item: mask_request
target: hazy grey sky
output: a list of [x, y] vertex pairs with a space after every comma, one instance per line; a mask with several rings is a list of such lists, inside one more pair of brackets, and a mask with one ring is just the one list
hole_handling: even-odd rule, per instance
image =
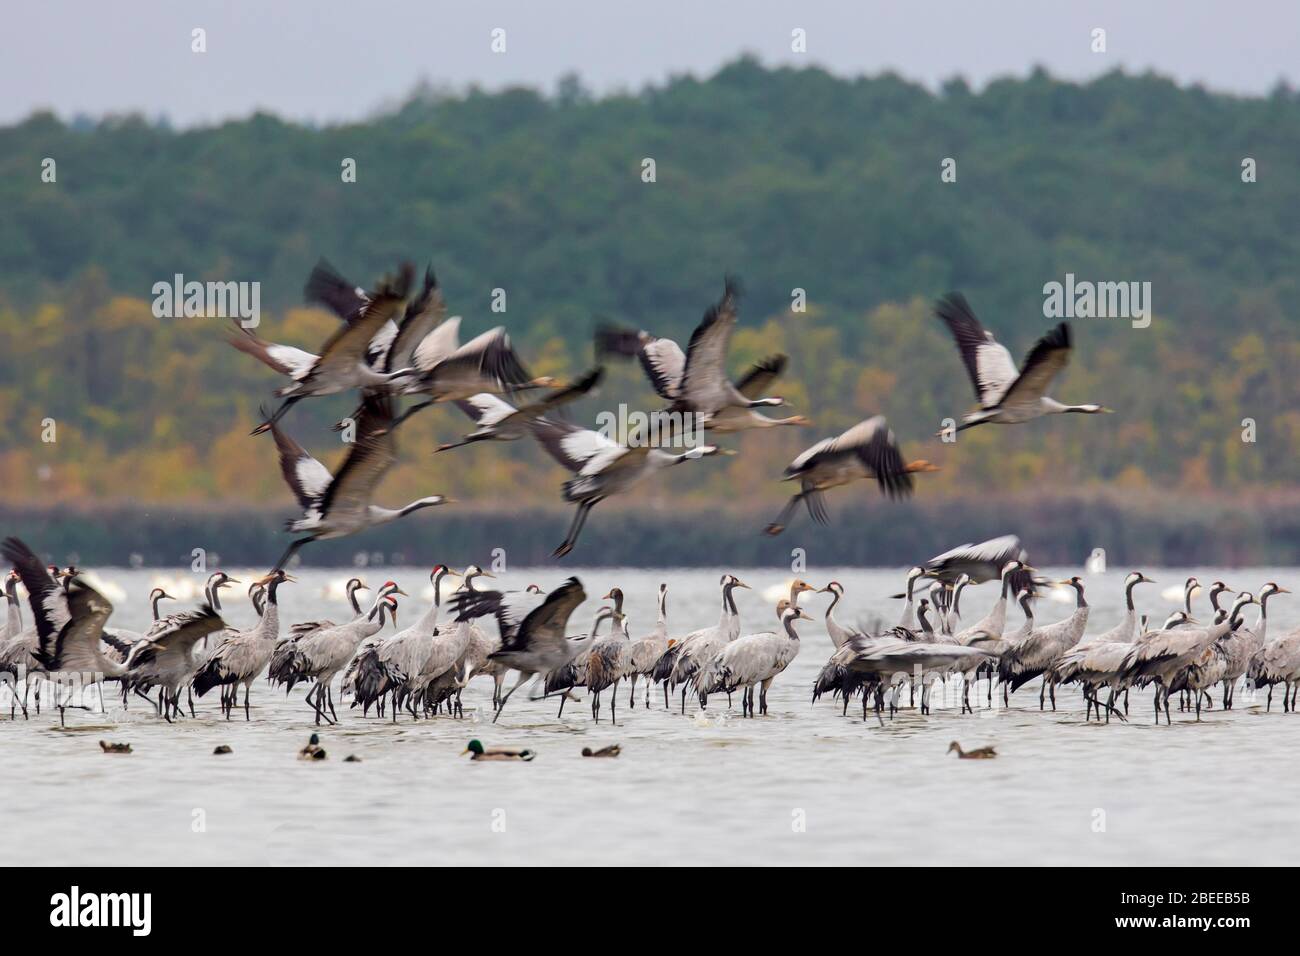
[[[744, 50], [767, 62], [815, 63], [849, 75], [890, 69], [931, 86], [957, 73], [978, 84], [1000, 74], [1023, 74], [1037, 63], [1066, 78], [1086, 78], [1120, 65], [1133, 72], [1151, 68], [1182, 81], [1240, 93], [1264, 93], [1282, 77], [1295, 84], [1300, 63], [1300, 3], [1295, 0], [1001, 0], [839, 0], [751, 0], [742, 3], [719, 0], [491, 0], [480, 2], [428, 0], [131, 0], [51, 0], [2, 6], [0, 17], [0, 122], [11, 122], [43, 107], [63, 114], [139, 111], [185, 124], [220, 120], [264, 107], [285, 116], [323, 120], [355, 118], [404, 95], [422, 78], [459, 88], [475, 82], [490, 89], [519, 82], [551, 89], [560, 74], [577, 70], [594, 89], [634, 88], [682, 71], [706, 74]], [[1107, 53], [1090, 51], [1090, 33], [1095, 26], [1107, 29]], [[807, 30], [808, 54], [790, 52], [791, 29]], [[490, 52], [490, 31], [506, 29], [507, 53]], [[191, 29], [207, 31], [207, 53], [191, 53]]]

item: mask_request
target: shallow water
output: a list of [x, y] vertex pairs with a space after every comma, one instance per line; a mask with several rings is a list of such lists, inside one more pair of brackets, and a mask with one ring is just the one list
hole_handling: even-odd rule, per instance
[[[1012, 695], [1011, 708], [960, 717], [954, 705], [925, 717], [906, 709], [884, 727], [829, 699], [810, 705], [811, 681], [833, 649], [821, 621], [827, 595], [807, 595], [802, 602], [817, 619], [801, 623], [802, 654], [771, 688], [768, 717], [744, 721], [719, 698], [707, 720], [664, 711], [662, 689], [646, 708], [626, 709], [627, 685], [619, 686], [618, 727], [592, 724], [588, 701], [570, 702], [559, 721], [554, 700], [531, 702], [516, 694], [498, 725], [491, 725], [490, 680], [478, 680], [465, 691], [466, 718], [391, 722], [340, 710], [341, 726], [321, 731], [328, 760], [304, 763], [294, 757], [314, 727], [299, 689], [288, 700], [261, 681], [252, 688], [252, 722], [220, 720], [215, 692], [199, 702], [198, 719], [167, 725], [137, 699], [126, 713], [110, 691], [108, 716], [69, 710], [67, 731], [48, 710], [28, 721], [0, 719], [4, 774], [0, 789], [0, 818], [12, 864], [373, 864], [516, 863], [1161, 864], [1290, 863], [1300, 829], [1289, 799], [1300, 777], [1290, 753], [1300, 732], [1300, 718], [1280, 713], [1280, 692], [1271, 714], [1239, 688], [1234, 711], [1209, 711], [1199, 724], [1172, 705], [1173, 726], [1153, 726], [1149, 692], [1133, 693], [1129, 723], [1085, 724], [1078, 689], [1061, 688], [1055, 713], [1039, 711], [1037, 682]], [[669, 631], [674, 636], [717, 622], [719, 572], [524, 569], [503, 576], [506, 587], [554, 586], [574, 572], [590, 595], [570, 626], [581, 632], [609, 586], [624, 588], [634, 639], [653, 628], [657, 583], [669, 583]], [[847, 589], [840, 622], [898, 617], [901, 572], [837, 568], [804, 573], [817, 586], [836, 578]], [[348, 615], [342, 600], [325, 596], [350, 575], [341, 571], [307, 571], [281, 590], [282, 622]], [[144, 596], [158, 577], [174, 592], [200, 578], [178, 572], [106, 570], [101, 577], [125, 590], [112, 624], [141, 629], [149, 618]], [[744, 633], [776, 625], [767, 591], [790, 580], [784, 569], [736, 571], [755, 590], [738, 592]], [[1123, 572], [1087, 576], [1091, 634], [1112, 626], [1121, 617]], [[373, 569], [364, 575], [373, 586], [391, 577], [414, 596], [402, 606], [403, 627], [426, 606], [427, 569]], [[1255, 592], [1268, 579], [1300, 589], [1295, 569], [1194, 570], [1203, 583], [1221, 578]], [[459, 754], [469, 738], [536, 749], [532, 763], [475, 763]], [[1186, 578], [1185, 569], [1146, 569], [1161, 585], [1138, 588], [1139, 608], [1160, 620], [1174, 606], [1158, 593]], [[1281, 594], [1271, 601], [1270, 632], [1275, 635], [1300, 623], [1300, 598]], [[963, 619], [978, 620], [996, 598], [996, 584], [967, 590]], [[962, 762], [944, 752], [954, 738], [967, 747], [994, 744], [997, 760]], [[580, 748], [618, 741], [625, 749], [616, 760], [583, 759]], [[1072, 606], [1044, 598], [1037, 611], [1040, 623], [1066, 617]], [[225, 616], [238, 627], [254, 620], [248, 601], [236, 596]], [[131, 755], [101, 754], [100, 738], [133, 744]], [[217, 744], [230, 744], [233, 755], [213, 756]], [[1208, 602], [1202, 595], [1196, 610], [1208, 620]]]

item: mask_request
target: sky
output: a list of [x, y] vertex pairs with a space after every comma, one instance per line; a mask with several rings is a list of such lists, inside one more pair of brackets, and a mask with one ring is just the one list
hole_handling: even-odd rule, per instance
[[[817, 64], [843, 76], [891, 70], [932, 87], [959, 73], [977, 87], [998, 76], [1023, 75], [1037, 64], [1062, 77], [1082, 80], [1118, 67], [1137, 73], [1147, 69], [1224, 92], [1263, 95], [1281, 79], [1300, 86], [1300, 4], [1294, 0], [984, 0], [746, 0], [482, 0], [478, 2], [435, 0], [137, 0], [48, 0], [0, 5], [0, 123], [11, 123], [43, 108], [64, 116], [138, 112], [183, 126], [218, 122], [264, 109], [292, 119], [328, 122], [361, 118], [402, 98], [422, 81], [455, 89], [523, 84], [550, 90], [559, 76], [576, 71], [593, 90], [635, 89], [683, 72], [706, 75], [746, 51], [766, 63]], [[791, 51], [791, 32], [806, 30], [807, 52]], [[206, 31], [206, 53], [191, 51], [193, 29]], [[1092, 52], [1092, 30], [1106, 30], [1106, 52]], [[492, 52], [492, 30], [505, 30], [505, 52]]]

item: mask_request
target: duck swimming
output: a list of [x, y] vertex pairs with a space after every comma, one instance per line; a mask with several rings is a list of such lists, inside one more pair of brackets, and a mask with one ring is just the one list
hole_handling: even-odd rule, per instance
[[314, 733], [310, 736], [308, 744], [301, 749], [298, 754], [299, 759], [308, 760], [318, 760], [325, 759], [327, 755], [323, 747], [320, 746], [320, 742], [318, 734]]
[[485, 748], [479, 740], [473, 738], [462, 753], [468, 753], [472, 754], [471, 760], [516, 760], [531, 761], [535, 756], [535, 752], [525, 748], [511, 748], [503, 747]]
[[99, 744], [103, 752], [108, 753], [132, 753], [132, 746], [128, 743], [112, 743], [100, 739]]
[[617, 757], [621, 752], [621, 745], [616, 744], [593, 750], [588, 747], [584, 747], [581, 752], [583, 757]]
[[997, 756], [995, 748], [991, 746], [981, 747], [968, 752], [963, 750], [957, 741], [951, 741], [947, 752], [956, 751], [960, 759], [990, 759]]

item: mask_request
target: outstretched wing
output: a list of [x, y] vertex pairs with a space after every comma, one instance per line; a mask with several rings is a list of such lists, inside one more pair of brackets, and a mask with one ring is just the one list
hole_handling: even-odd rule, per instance
[[[810, 448], [793, 461], [787, 469], [787, 475], [793, 476], [823, 467], [831, 467], [851, 458], [856, 459], [879, 482], [882, 492], [891, 497], [907, 496], [913, 489], [913, 482], [894, 435], [883, 416], [878, 415], [859, 423], [835, 438], [823, 440]], [[810, 509], [815, 505], [810, 501]]]
[[603, 376], [603, 366], [588, 372], [575, 382], [567, 386], [555, 390], [534, 401], [521, 404], [518, 410], [525, 417], [536, 418], [554, 411], [582, 397], [598, 384]]
[[158, 622], [162, 626], [143, 642], [143, 646], [130, 656], [130, 670], [136, 670], [156, 660], [165, 664], [170, 659], [187, 657], [196, 642], [206, 636], [224, 629], [226, 625], [220, 615], [207, 603], [195, 610], [175, 613]]
[[311, 272], [304, 289], [304, 301], [325, 305], [341, 319], [350, 323], [356, 320], [369, 302], [369, 296], [361, 289], [348, 282], [327, 260], [321, 258]]
[[502, 649], [492, 655], [539, 648], [546, 645], [559, 646], [566, 640], [564, 633], [571, 613], [587, 598], [579, 579], [571, 576], [565, 583], [548, 594], [542, 604], [529, 613], [508, 641], [503, 633]]
[[466, 399], [458, 399], [453, 403], [480, 427], [495, 424], [516, 412], [515, 407], [493, 393], [478, 393]]
[[736, 306], [739, 290], [736, 280], [727, 276], [723, 297], [707, 310], [702, 320], [693, 333], [687, 351], [687, 358], [680, 385], [679, 394], [689, 399], [704, 397], [706, 403], [723, 383], [728, 381], [725, 366], [726, 357], [730, 340], [738, 315]]
[[592, 461], [615, 457], [625, 450], [623, 446], [598, 432], [582, 428], [567, 422], [559, 422], [548, 419], [538, 419], [532, 423], [532, 432], [543, 447], [557, 462], [570, 471], [580, 472]]
[[67, 596], [61, 586], [49, 573], [43, 562], [21, 539], [11, 537], [4, 540], [0, 550], [18, 573], [28, 593], [38, 636], [41, 641], [54, 638], [70, 621], [70, 610]]
[[39, 646], [35, 656], [48, 671], [73, 671], [91, 673], [101, 669], [101, 658], [97, 651], [103, 627], [113, 610], [112, 604], [80, 577], [73, 578], [63, 589], [59, 587], [34, 552], [22, 540], [12, 537], [5, 540], [0, 549], [18, 572], [29, 593], [29, 599], [36, 622]]
[[[481, 334], [435, 362], [424, 375], [433, 392], [454, 391], [458, 387], [477, 387], [479, 391], [486, 380], [496, 391], [510, 391], [529, 382], [530, 376], [514, 349], [504, 327], [497, 327]], [[417, 348], [416, 362], [420, 366], [426, 359]]]
[[975, 390], [977, 400], [984, 409], [997, 406], [1019, 375], [1009, 351], [994, 339], [992, 334], [983, 328], [964, 296], [958, 292], [952, 292], [940, 299], [936, 305], [936, 314], [948, 327], [954, 338]]
[[924, 568], [929, 575], [954, 582], [962, 573], [967, 573], [975, 584], [997, 579], [1006, 563], [1012, 560], [1028, 560], [1017, 535], [1005, 535], [976, 544], [966, 543], [934, 557], [925, 563]]
[[317, 507], [333, 480], [326, 466], [306, 452], [299, 444], [276, 424], [272, 424], [271, 429], [279, 454], [282, 475], [305, 512]]
[[384, 285], [366, 305], [358, 317], [336, 331], [322, 347], [319, 359], [312, 370], [312, 377], [328, 374], [333, 369], [343, 369], [367, 358], [372, 341], [388, 323], [392, 322], [402, 307], [411, 279], [410, 265], [405, 265], [396, 278]]
[[1068, 364], [1071, 348], [1071, 337], [1068, 323], [1062, 322], [1037, 341], [1027, 355], [1018, 377], [1002, 397], [1001, 403], [1005, 408], [1020, 405], [1035, 405], [1044, 394], [1055, 376]]
[[499, 633], [503, 642], [512, 638], [526, 617], [546, 599], [544, 594], [523, 591], [460, 591], [453, 595], [449, 603], [452, 615], [459, 621], [467, 621], [487, 616], [494, 616], [497, 621]]
[[402, 320], [385, 357], [384, 371], [395, 371], [415, 366], [415, 351], [434, 329], [440, 325], [446, 315], [446, 306], [432, 267], [427, 267], [421, 292], [407, 306]]
[[764, 397], [772, 384], [784, 371], [787, 363], [787, 356], [779, 353], [768, 357], [753, 365], [736, 384], [737, 390], [745, 397], [752, 400]]
[[369, 393], [364, 396], [361, 416], [357, 424], [356, 437], [343, 464], [335, 475], [319, 504], [319, 511], [345, 523], [349, 517], [360, 518], [367, 512], [376, 486], [396, 460], [396, 447], [391, 400], [381, 393]]
[[595, 352], [598, 360], [608, 356], [637, 357], [657, 394], [666, 400], [672, 401], [678, 397], [687, 358], [677, 343], [670, 339], [657, 337], [645, 331], [638, 331], [606, 324], [597, 327], [595, 338]]
[[297, 381], [306, 377], [318, 360], [318, 356], [304, 350], [263, 340], [250, 330], [235, 322], [236, 334], [228, 339], [229, 343], [237, 349], [256, 358], [272, 369]]

